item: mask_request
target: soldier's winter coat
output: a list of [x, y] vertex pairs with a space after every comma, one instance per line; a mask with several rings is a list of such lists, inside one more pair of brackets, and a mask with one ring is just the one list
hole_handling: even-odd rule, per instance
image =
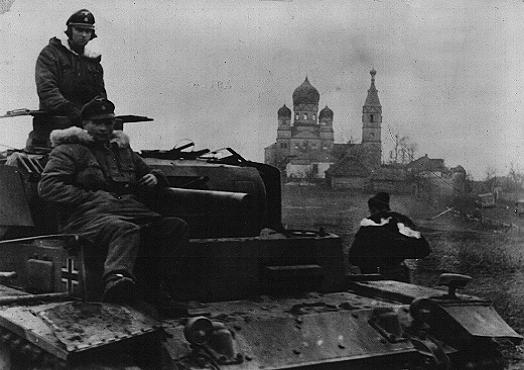
[[57, 115], [70, 115], [73, 109], [79, 109], [86, 103], [96, 96], [106, 97], [103, 76], [103, 70], [100, 63], [101, 55], [89, 49], [88, 43], [82, 56], [70, 48], [66, 38], [60, 39], [55, 37], [50, 39], [49, 44], [40, 52], [36, 64], [35, 75], [37, 90], [40, 101], [40, 108]]
[[104, 223], [116, 220], [131, 221], [139, 225], [157, 220], [160, 216], [141, 201], [142, 191], [147, 193], [147, 189], [141, 189], [136, 182], [147, 173], [154, 173], [159, 181], [158, 187], [167, 186], [167, 180], [161, 173], [150, 170], [141, 158], [130, 149], [128, 137], [121, 131], [114, 131], [112, 140], [107, 146], [94, 142], [91, 136], [84, 130], [77, 127], [71, 127], [66, 129], [52, 131], [51, 140], [54, 147], [45, 168], [38, 186], [39, 193], [42, 198], [58, 205], [62, 217], [62, 232], [83, 233], [88, 240], [92, 238]]
[[422, 258], [427, 256], [430, 252], [430, 247], [426, 240], [416, 228], [415, 224], [408, 217], [396, 212], [388, 211], [382, 211], [366, 218], [361, 221], [360, 228], [357, 233], [349, 252], [349, 260], [352, 264], [360, 267], [363, 273], [372, 273], [377, 272], [377, 267], [382, 268], [389, 268], [398, 266], [406, 259]]

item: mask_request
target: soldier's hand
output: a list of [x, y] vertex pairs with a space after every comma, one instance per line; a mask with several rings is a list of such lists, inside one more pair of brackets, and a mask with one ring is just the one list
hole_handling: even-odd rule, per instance
[[143, 186], [152, 187], [156, 186], [158, 184], [158, 180], [156, 176], [154, 174], [150, 173], [145, 175], [138, 181], [138, 184]]

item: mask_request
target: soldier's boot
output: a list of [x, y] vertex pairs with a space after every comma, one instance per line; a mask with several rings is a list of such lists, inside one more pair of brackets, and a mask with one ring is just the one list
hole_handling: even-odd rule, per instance
[[131, 278], [118, 273], [110, 276], [107, 279], [102, 300], [105, 302], [122, 304], [127, 303], [132, 303], [137, 300], [136, 291], [136, 285], [135, 280]]

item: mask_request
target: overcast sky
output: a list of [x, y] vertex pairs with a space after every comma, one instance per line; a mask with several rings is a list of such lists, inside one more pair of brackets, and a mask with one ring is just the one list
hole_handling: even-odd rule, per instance
[[[361, 141], [361, 111], [370, 83], [369, 69], [377, 69], [376, 83], [383, 109], [382, 141], [385, 155], [392, 146], [391, 134], [407, 135], [418, 144], [418, 154], [445, 159], [447, 166], [462, 165], [477, 178], [483, 178], [488, 167], [496, 168], [499, 175], [507, 174], [511, 162], [523, 171], [524, 107], [523, 73], [524, 69], [524, 1], [407, 1], [319, 0], [271, 1], [246, 0], [232, 1], [157, 0], [147, 1], [62, 1], [0, 0], [0, 72], [0, 113], [13, 108], [38, 108], [34, 80], [34, 66], [37, 55], [51, 37], [63, 33], [68, 16], [83, 7], [95, 13], [98, 38], [93, 42], [101, 51], [108, 97], [117, 104], [117, 114], [143, 114], [156, 118], [153, 123], [129, 124], [125, 129], [131, 136], [134, 149], [169, 148], [189, 137], [200, 148], [233, 147], [248, 159], [263, 161], [263, 148], [276, 141], [276, 112], [283, 103], [292, 108], [292, 92], [307, 76], [320, 93], [320, 109], [326, 105], [334, 110], [335, 142]], [[0, 119], [0, 144], [22, 148], [30, 126], [29, 118]]]

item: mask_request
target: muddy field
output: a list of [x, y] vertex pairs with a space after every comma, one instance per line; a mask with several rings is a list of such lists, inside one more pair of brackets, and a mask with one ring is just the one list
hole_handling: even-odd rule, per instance
[[[506, 223], [514, 223], [512, 228], [489, 227], [478, 222], [465, 220], [450, 213], [432, 220], [433, 217], [442, 211], [422, 202], [415, 201], [409, 196], [392, 196], [390, 208], [408, 214], [421, 228], [432, 248], [432, 254], [425, 259], [411, 262], [414, 269], [414, 283], [433, 287], [442, 272], [456, 272], [470, 275], [473, 279], [463, 292], [491, 299], [500, 315], [520, 334], [524, 333], [524, 223], [511, 214], [511, 210], [499, 210], [498, 215]], [[318, 229], [322, 227], [341, 236], [344, 245], [347, 250], [362, 218], [367, 215], [367, 200], [370, 195], [345, 191], [334, 191], [327, 189], [308, 186], [285, 186], [283, 194], [283, 220], [288, 227], [297, 228]], [[524, 355], [521, 347], [507, 354], [512, 369], [524, 369]], [[492, 209], [485, 213], [493, 213]]]

